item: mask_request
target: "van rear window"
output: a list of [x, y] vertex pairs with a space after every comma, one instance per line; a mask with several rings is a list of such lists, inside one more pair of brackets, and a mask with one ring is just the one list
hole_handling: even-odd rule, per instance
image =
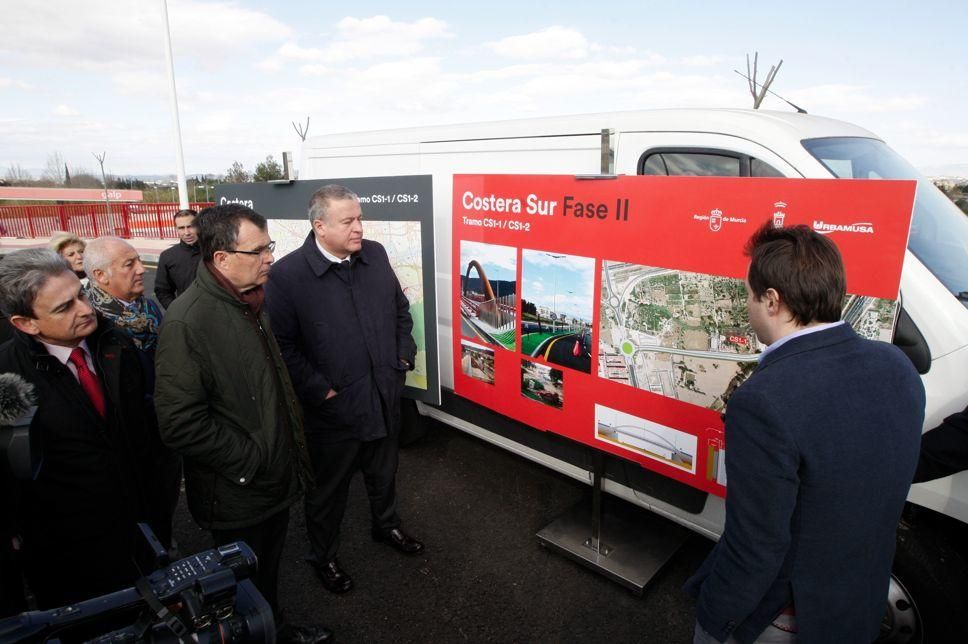
[[948, 198], [901, 157], [880, 140], [856, 137], [835, 137], [803, 140], [803, 146], [837, 178], [868, 179], [916, 179], [918, 183], [908, 249], [968, 308], [968, 218]]

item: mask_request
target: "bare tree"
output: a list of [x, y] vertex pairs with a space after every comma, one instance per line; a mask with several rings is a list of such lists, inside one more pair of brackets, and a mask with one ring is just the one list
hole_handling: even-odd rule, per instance
[[765, 80], [761, 85], [757, 83], [758, 52], [754, 52], [753, 64], [751, 68], [749, 55], [747, 53], [747, 78], [750, 92], [753, 98], [753, 108], [758, 110], [768, 90], [783, 63], [782, 58], [777, 65], [771, 66]]
[[10, 185], [28, 185], [34, 181], [32, 175], [19, 164], [15, 164], [11, 163], [5, 173], [4, 178], [5, 182]]
[[44, 170], [41, 175], [41, 179], [53, 185], [62, 185], [65, 183], [66, 167], [64, 160], [58, 151], [48, 155]]
[[109, 225], [113, 233], [115, 230], [114, 221], [110, 205], [109, 193], [106, 174], [104, 168], [104, 161], [106, 156], [106, 152], [102, 152], [100, 155], [92, 153], [98, 162], [100, 167], [104, 192], [104, 198], [106, 205], [107, 213], [109, 221]]
[[299, 124], [293, 121], [292, 124], [297, 134], [301, 139], [304, 143], [308, 132], [310, 118], [311, 117], [307, 116], [305, 127], [303, 127]]

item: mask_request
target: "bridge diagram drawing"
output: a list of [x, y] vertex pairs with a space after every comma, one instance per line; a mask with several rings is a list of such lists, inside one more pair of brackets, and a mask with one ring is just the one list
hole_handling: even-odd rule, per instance
[[698, 446], [698, 438], [694, 435], [641, 418], [601, 405], [595, 404], [595, 438], [610, 443], [644, 456], [676, 467], [691, 473], [695, 473], [695, 458]]

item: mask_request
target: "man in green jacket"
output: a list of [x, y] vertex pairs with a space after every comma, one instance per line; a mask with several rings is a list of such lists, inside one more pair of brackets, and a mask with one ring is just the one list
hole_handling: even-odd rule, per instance
[[184, 457], [187, 504], [199, 526], [211, 530], [217, 545], [245, 540], [260, 560], [256, 585], [273, 608], [280, 641], [310, 644], [330, 640], [333, 634], [323, 627], [299, 627], [284, 623], [277, 598], [279, 564], [288, 527], [289, 508], [312, 482], [299, 407], [284, 363], [262, 307], [263, 289], [273, 258], [274, 243], [269, 239], [266, 220], [252, 209], [233, 204], [205, 209], [197, 219], [203, 263], [192, 286], [171, 304], [162, 326], [157, 353], [155, 401], [162, 439]]

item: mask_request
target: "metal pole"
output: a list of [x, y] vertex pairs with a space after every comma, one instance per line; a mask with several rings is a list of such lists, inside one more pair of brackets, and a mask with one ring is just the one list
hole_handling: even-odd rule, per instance
[[117, 232], [115, 228], [114, 220], [109, 201], [108, 188], [106, 181], [106, 174], [104, 168], [104, 161], [106, 157], [106, 152], [102, 152], [100, 156], [92, 152], [99, 163], [102, 175], [102, 182], [104, 189], [104, 198], [106, 205], [109, 226], [111, 234], [116, 234]]
[[174, 123], [177, 159], [177, 168], [179, 209], [188, 209], [188, 195], [185, 171], [179, 116], [170, 33], [167, 5], [166, 0], [161, 0], [161, 4], [164, 22], [164, 39], [169, 81], [171, 102]]

